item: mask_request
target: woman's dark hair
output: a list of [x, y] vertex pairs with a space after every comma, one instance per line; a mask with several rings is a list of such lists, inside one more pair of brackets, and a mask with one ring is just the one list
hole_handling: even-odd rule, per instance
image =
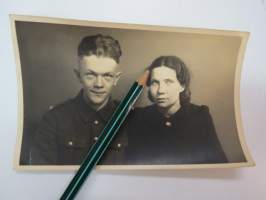
[[[177, 79], [182, 86], [184, 87], [184, 92], [183, 90], [180, 94], [180, 103], [182, 107], [190, 102], [191, 93], [190, 90], [190, 74], [188, 69], [184, 62], [179, 58], [176, 56], [161, 56], [157, 58], [156, 58], [147, 69], [148, 70], [150, 71], [147, 81], [147, 86], [150, 86], [151, 82], [151, 73], [153, 69], [163, 66], [170, 68], [176, 71], [176, 75]], [[148, 95], [149, 99], [153, 102], [153, 99], [150, 93], [150, 91], [148, 91]]]
[[120, 62], [120, 58], [122, 54], [121, 48], [119, 42], [112, 37], [99, 34], [95, 35], [89, 36], [83, 38], [80, 43], [78, 47], [78, 55], [79, 57], [92, 55], [109, 57], [113, 59], [118, 63]]

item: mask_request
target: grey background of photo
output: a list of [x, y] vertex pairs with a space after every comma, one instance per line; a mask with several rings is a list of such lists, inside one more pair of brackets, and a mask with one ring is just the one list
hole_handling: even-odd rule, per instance
[[[152, 60], [161, 55], [175, 55], [181, 58], [187, 65], [190, 70], [192, 77], [191, 82], [192, 102], [196, 104], [209, 106], [213, 118], [217, 133], [226, 154], [230, 162], [241, 162], [245, 160], [238, 138], [234, 109], [234, 81], [236, 61], [241, 40], [237, 37], [164, 32], [91, 27], [25, 22], [17, 22], [16, 25], [22, 72], [24, 103], [24, 136], [22, 148], [21, 163], [27, 163], [27, 154], [32, 137], [28, 133], [34, 131], [34, 126], [41, 118], [42, 114], [48, 110], [51, 105], [55, 105], [75, 96], [80, 89], [80, 85], [73, 71], [77, 64], [77, 47], [81, 39], [85, 36], [100, 33], [112, 36], [119, 41], [123, 52], [120, 64], [123, 74], [117, 86], [112, 93], [113, 98], [120, 100], [132, 83], [152, 61]], [[147, 98], [146, 91], [138, 102], [138, 106], [144, 106], [150, 104]]]

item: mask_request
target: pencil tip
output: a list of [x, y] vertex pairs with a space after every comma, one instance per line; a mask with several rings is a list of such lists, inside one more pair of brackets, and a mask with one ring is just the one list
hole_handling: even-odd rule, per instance
[[148, 80], [149, 71], [148, 70], [144, 72], [138, 80], [138, 82], [137, 80], [138, 84], [145, 86], [146, 86], [147, 78]]

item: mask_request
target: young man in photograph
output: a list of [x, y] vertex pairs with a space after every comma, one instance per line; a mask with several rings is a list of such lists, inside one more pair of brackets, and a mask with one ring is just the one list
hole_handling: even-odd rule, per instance
[[[30, 164], [35, 165], [79, 165], [82, 161], [92, 146], [98, 138], [101, 131], [114, 111], [118, 103], [111, 99], [111, 93], [120, 78], [121, 72], [119, 67], [120, 59], [122, 53], [120, 45], [118, 41], [111, 37], [98, 34], [83, 38], [78, 47], [78, 66], [74, 71], [78, 80], [82, 87], [77, 96], [58, 105], [45, 113], [36, 131], [32, 147], [30, 153]], [[121, 164], [123, 161], [124, 149], [127, 144], [126, 134], [120, 134], [112, 143], [105, 155], [101, 159], [100, 164]]]

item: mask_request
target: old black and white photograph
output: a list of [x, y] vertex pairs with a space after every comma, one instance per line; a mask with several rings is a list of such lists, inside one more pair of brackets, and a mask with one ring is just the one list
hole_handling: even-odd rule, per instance
[[241, 65], [243, 59], [248, 33], [233, 31], [167, 27], [109, 23], [34, 17], [18, 17], [14, 22], [14, 41], [17, 58], [17, 76], [19, 88], [19, 123], [15, 162], [16, 169], [77, 169], [94, 143], [133, 82], [144, 72], [148, 72], [146, 86], [142, 94], [100, 161], [99, 168], [108, 169], [167, 169], [217, 167], [236, 167], [253, 165], [244, 137], [240, 112], [239, 98]]

